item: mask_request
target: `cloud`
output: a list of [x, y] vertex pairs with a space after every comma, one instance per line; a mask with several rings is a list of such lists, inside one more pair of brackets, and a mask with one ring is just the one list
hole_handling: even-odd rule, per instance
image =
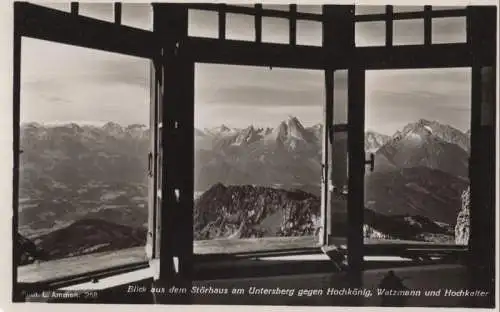
[[314, 89], [304, 90], [297, 90], [281, 87], [245, 86], [240, 86], [224, 87], [218, 88], [210, 94], [202, 93], [198, 97], [203, 104], [212, 104], [238, 106], [250, 106], [254, 107], [271, 106], [315, 106], [322, 105], [324, 101], [324, 93], [320, 86]]

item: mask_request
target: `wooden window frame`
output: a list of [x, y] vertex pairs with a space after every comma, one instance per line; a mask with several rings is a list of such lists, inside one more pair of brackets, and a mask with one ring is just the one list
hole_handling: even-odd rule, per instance
[[[17, 238], [19, 174], [21, 37], [28, 37], [146, 58], [152, 61], [155, 109], [161, 106], [163, 114], [153, 117], [155, 127], [162, 130], [162, 142], [152, 144], [152, 159], [158, 159], [158, 149], [163, 148], [162, 164], [155, 162], [151, 169], [155, 178], [160, 170], [165, 181], [161, 186], [161, 205], [156, 204], [158, 184], [150, 194], [151, 198], [148, 243], [153, 246], [150, 250], [151, 264], [155, 268], [157, 280], [166, 280], [178, 278], [192, 279], [195, 262], [192, 245], [193, 208], [194, 116], [194, 63], [224, 64], [324, 70], [326, 93], [325, 116], [329, 116], [333, 103], [333, 82], [331, 76], [335, 70], [347, 69], [349, 76], [349, 127], [350, 173], [350, 194], [362, 194], [363, 165], [361, 138], [364, 116], [356, 111], [364, 111], [364, 92], [352, 92], [364, 90], [365, 70], [382, 69], [472, 67], [472, 104], [481, 100], [481, 67], [496, 65], [496, 33], [492, 26], [496, 21], [497, 7], [469, 7], [465, 9], [434, 11], [428, 6], [421, 12], [394, 13], [388, 5], [385, 14], [354, 15], [354, 6], [323, 5], [323, 14], [300, 13], [292, 5], [289, 11], [263, 9], [259, 4], [252, 8], [227, 5], [197, 4], [154, 4], [153, 32], [120, 25], [121, 17], [115, 14], [114, 23], [101, 21], [78, 15], [78, 3], [72, 3], [70, 14], [22, 2], [16, 2], [14, 24], [14, 58], [13, 113], [14, 127], [13, 160], [13, 242]], [[387, 29], [391, 29], [392, 20], [424, 18], [424, 45], [392, 46], [391, 35], [383, 47], [354, 47], [354, 26], [356, 22], [371, 21], [386, 21]], [[363, 269], [363, 256], [368, 249], [363, 245], [362, 228], [363, 222], [362, 197], [350, 195], [348, 207], [350, 233], [347, 238], [349, 271], [358, 276]], [[465, 16], [467, 20], [467, 43], [433, 44], [430, 39], [432, 17]], [[218, 39], [188, 37], [188, 8], [212, 10], [219, 12], [220, 29]], [[225, 13], [237, 13], [255, 16], [256, 40], [252, 42], [225, 39], [224, 18]], [[290, 22], [290, 44], [261, 43], [262, 20], [263, 16], [288, 18]], [[323, 22], [323, 47], [296, 46], [295, 21], [301, 19]], [[491, 256], [491, 250], [480, 243], [481, 239], [494, 234], [494, 224], [491, 232], [485, 233], [479, 227], [484, 218], [472, 210], [471, 241], [470, 249], [474, 259], [486, 255]], [[479, 154], [482, 129], [480, 109], [472, 105], [472, 155], [474, 165], [482, 168]], [[329, 130], [323, 134], [324, 162], [328, 162], [331, 152]], [[483, 177], [474, 172], [471, 176], [471, 185], [495, 185], [494, 177], [485, 182]], [[486, 207], [478, 189], [471, 186], [472, 205]], [[329, 202], [326, 192], [322, 192], [322, 212]], [[14, 264], [13, 274], [14, 294], [17, 286], [17, 271]], [[329, 239], [323, 230], [321, 237], [323, 244]], [[406, 251], [409, 246], [401, 246], [398, 252]], [[331, 125], [331, 118], [325, 118], [326, 125]], [[15, 252], [12, 263], [19, 263]], [[115, 4], [115, 12], [120, 13], [120, 6]], [[339, 27], [345, 31], [339, 32], [331, 31]], [[489, 168], [495, 168], [488, 157]]]

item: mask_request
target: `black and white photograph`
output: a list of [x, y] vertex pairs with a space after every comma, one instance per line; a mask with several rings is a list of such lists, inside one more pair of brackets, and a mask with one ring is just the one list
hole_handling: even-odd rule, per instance
[[12, 303], [78, 303], [99, 304], [307, 306], [342, 307], [415, 307], [498, 308], [497, 287], [497, 128], [497, 4], [457, 6], [420, 5], [288, 4], [245, 3], [13, 2], [12, 83], [5, 92], [12, 92], [12, 145], [4, 148], [12, 150]]

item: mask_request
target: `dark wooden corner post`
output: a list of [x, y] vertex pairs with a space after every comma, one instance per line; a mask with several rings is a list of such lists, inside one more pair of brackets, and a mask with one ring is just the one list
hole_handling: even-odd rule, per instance
[[19, 240], [17, 229], [18, 227], [18, 213], [19, 191], [19, 177], [20, 155], [20, 98], [21, 76], [21, 41], [22, 31], [21, 26], [22, 18], [21, 9], [22, 3], [18, 2], [14, 2], [14, 23], [13, 46], [13, 183], [12, 198], [13, 205], [12, 228], [12, 241], [14, 245], [13, 251], [12, 264], [12, 280], [13, 284], [12, 297], [12, 302], [20, 302], [22, 299], [17, 281], [17, 266], [20, 262], [20, 253], [15, 246]]
[[[166, 290], [167, 294], [160, 294], [156, 296], [157, 302], [172, 303], [188, 303], [191, 285], [193, 250], [193, 203], [194, 153], [194, 65], [184, 47], [188, 39], [188, 10], [185, 5], [161, 3], [153, 5], [154, 13], [154, 30], [157, 42], [160, 61], [159, 66], [162, 74], [161, 95], [161, 149], [163, 153], [162, 166], [161, 202], [159, 224], [159, 263], [155, 285]], [[188, 291], [183, 295], [172, 295], [168, 294], [170, 287], [176, 287]]]
[[473, 299], [472, 305], [484, 307], [493, 307], [495, 302], [495, 248], [497, 248], [495, 233], [495, 223], [497, 216], [495, 212], [495, 194], [496, 190], [495, 179], [496, 170], [495, 166], [496, 122], [496, 42], [497, 38], [496, 25], [497, 11], [496, 7], [481, 7], [473, 6], [468, 8], [468, 42], [471, 46], [472, 56], [472, 80], [471, 103], [472, 107], [471, 122], [471, 149], [470, 174], [471, 185], [470, 202], [470, 209], [469, 268], [471, 289], [480, 289], [490, 293], [487, 297]]
[[[348, 269], [350, 287], [362, 287], [363, 255], [364, 167], [364, 69], [355, 57], [354, 24], [354, 5], [324, 5], [323, 10], [324, 19], [323, 26], [323, 47], [325, 55], [325, 80], [327, 105], [332, 105], [330, 109], [326, 107], [326, 113], [331, 115], [326, 119], [333, 122], [333, 105], [343, 105], [344, 103], [333, 103], [334, 94], [334, 70], [348, 69], [348, 101], [347, 105], [348, 113], [347, 138], [348, 152], [334, 149], [335, 145], [333, 129], [329, 129], [329, 133], [325, 143], [332, 149], [329, 158], [331, 167], [327, 175], [333, 179], [336, 171], [343, 175], [348, 174], [347, 223], [344, 227], [348, 230], [341, 234], [347, 236], [347, 252]], [[333, 233], [339, 231], [333, 228], [341, 223], [336, 219], [331, 196], [335, 196], [329, 192], [327, 212], [329, 219], [328, 229], [326, 237], [327, 242], [334, 240]], [[353, 305], [363, 305], [362, 298], [351, 297], [346, 299]], [[341, 153], [347, 160], [334, 163], [336, 153]], [[346, 181], [341, 176], [339, 180]]]
[[[357, 56], [355, 45], [355, 37], [354, 6], [351, 6], [345, 13], [347, 17], [343, 30], [345, 38], [346, 52], [341, 58], [348, 64], [348, 129], [349, 133], [348, 140], [348, 174], [349, 178], [348, 189], [348, 231], [347, 236], [349, 273], [353, 281], [353, 285], [357, 287], [363, 287], [364, 253], [363, 227], [364, 219], [364, 189], [365, 161], [364, 138], [365, 106], [365, 69], [363, 64]], [[358, 302], [363, 303], [363, 297], [354, 297]]]

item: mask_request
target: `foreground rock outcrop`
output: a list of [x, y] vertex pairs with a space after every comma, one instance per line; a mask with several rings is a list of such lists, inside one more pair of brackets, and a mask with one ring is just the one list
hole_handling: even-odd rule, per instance
[[[321, 224], [320, 210], [321, 202], [318, 196], [298, 190], [285, 190], [266, 187], [245, 185], [238, 185], [225, 186], [219, 183], [215, 185], [196, 200], [194, 210], [194, 234], [195, 240], [205, 240], [225, 238], [241, 238], [314, 235]], [[442, 222], [437, 222], [424, 216], [407, 214], [399, 215], [386, 215], [367, 208], [364, 213], [364, 222], [363, 233], [365, 238], [384, 239], [396, 239], [413, 240], [444, 243], [452, 243], [454, 239], [453, 226]], [[336, 224], [334, 230], [335, 234], [341, 237], [347, 235], [347, 228], [346, 215], [340, 214], [335, 220], [345, 220]]]
[[457, 221], [455, 227], [455, 243], [461, 245], [467, 245], [469, 240], [470, 230], [470, 187], [463, 192], [462, 197], [462, 206], [460, 211], [457, 217]]

